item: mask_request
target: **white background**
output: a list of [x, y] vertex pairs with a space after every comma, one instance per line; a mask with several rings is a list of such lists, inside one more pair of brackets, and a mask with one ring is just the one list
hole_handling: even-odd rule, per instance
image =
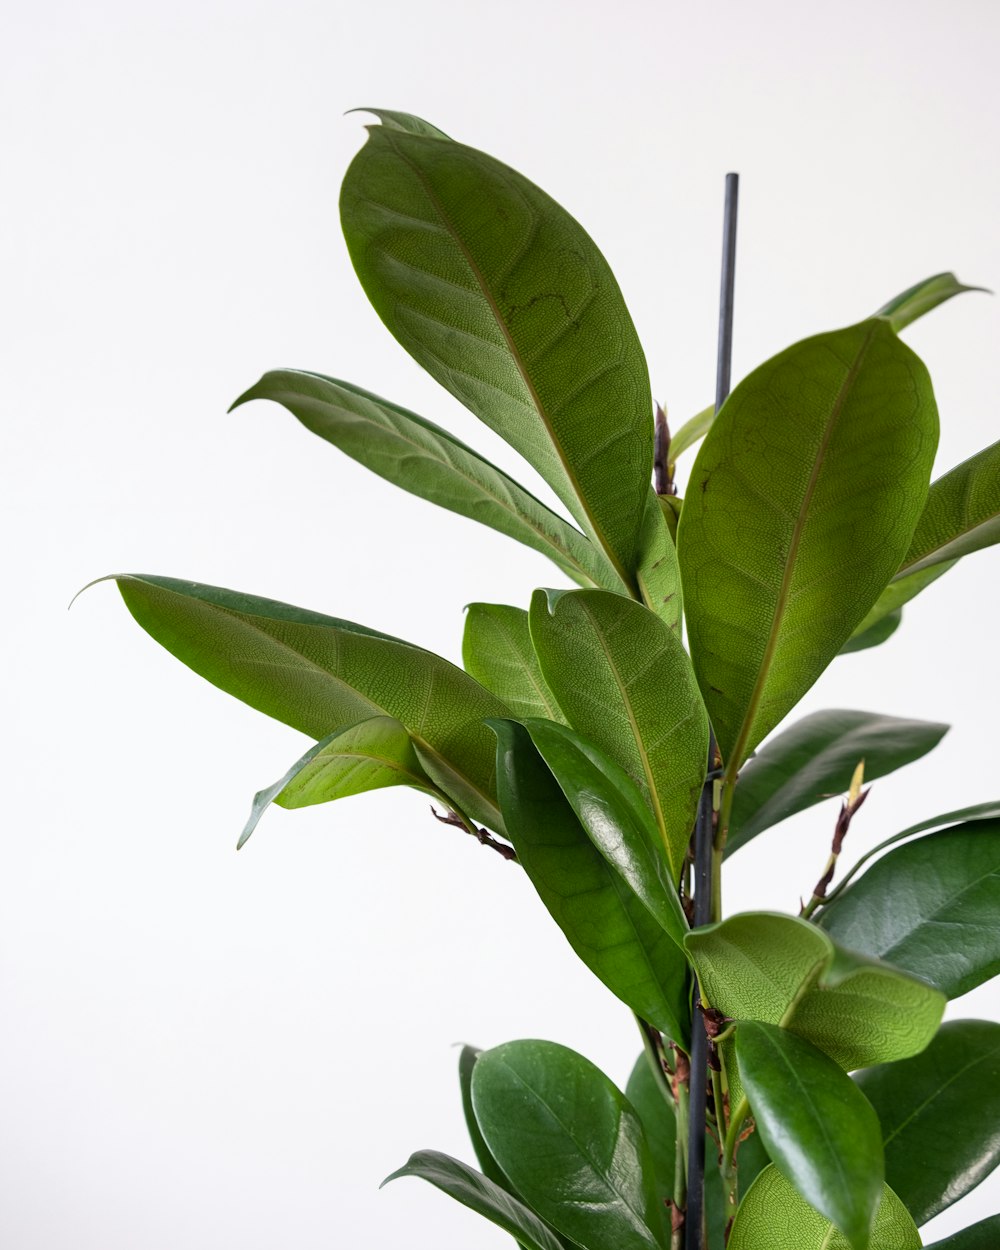
[[[270, 812], [239, 857], [233, 848], [255, 790], [277, 778], [307, 744], [189, 674], [134, 626], [110, 584], [65, 605], [82, 583], [107, 572], [149, 571], [208, 581], [309, 606], [408, 637], [457, 660], [465, 602], [526, 602], [532, 586], [560, 580], [542, 557], [394, 491], [265, 403], [226, 416], [227, 404], [267, 368], [290, 365], [340, 375], [440, 421], [530, 481], [499, 442], [423, 375], [377, 322], [351, 272], [336, 217], [339, 179], [363, 139], [362, 104], [412, 111], [523, 170], [580, 218], [614, 267], [647, 349], [654, 389], [678, 423], [712, 396], [723, 173], [742, 172], [735, 376], [800, 336], [856, 320], [917, 279], [950, 267], [966, 282], [999, 285], [996, 62], [1000, 9], [988, 1], [829, 4], [510, 0], [501, 5], [293, 0], [51, 3], [6, 6], [3, 36], [2, 404], [6, 571], [0, 1079], [0, 1243], [8, 1250], [311, 1250], [337, 1246], [446, 1250], [509, 1245], [499, 1232], [415, 1181], [376, 1188], [417, 1147], [466, 1155], [452, 1045], [538, 1035], [575, 1046], [624, 1082], [638, 1046], [629, 1014], [580, 966], [514, 866], [433, 821], [419, 796], [391, 791], [301, 813]], [[850, 835], [855, 853], [918, 817], [996, 796], [997, 557], [976, 554], [907, 610], [903, 630], [882, 649], [838, 661], [805, 701], [952, 721], [954, 731], [928, 761], [879, 784]], [[906, 333], [934, 374], [943, 421], [939, 468], [947, 468], [996, 438], [998, 307], [986, 295], [963, 295]], [[726, 908], [794, 908], [822, 869], [835, 812], [832, 802], [774, 831], [730, 862]], [[939, 1234], [1000, 1208], [996, 1178], [930, 1229]], [[951, 1015], [999, 1015], [1000, 997], [990, 985], [951, 1007]]]

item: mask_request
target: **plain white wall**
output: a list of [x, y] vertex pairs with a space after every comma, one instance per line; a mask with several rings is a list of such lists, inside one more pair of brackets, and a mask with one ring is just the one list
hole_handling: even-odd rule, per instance
[[[508, 1245], [502, 1234], [415, 1181], [375, 1188], [416, 1147], [466, 1155], [452, 1045], [538, 1035], [574, 1045], [623, 1082], [639, 1045], [627, 1012], [579, 965], [515, 868], [432, 819], [417, 796], [391, 791], [301, 813], [271, 812], [238, 858], [233, 849], [254, 791], [283, 773], [305, 742], [201, 682], [137, 630], [109, 584], [64, 609], [80, 585], [108, 571], [157, 571], [265, 594], [384, 628], [458, 659], [465, 602], [525, 602], [533, 585], [559, 583], [544, 559], [394, 490], [313, 438], [274, 405], [224, 410], [266, 368], [289, 365], [341, 375], [438, 420], [532, 482], [503, 446], [419, 371], [382, 328], [353, 277], [337, 224], [338, 181], [363, 138], [359, 104], [410, 110], [518, 167], [566, 205], [594, 235], [618, 276], [649, 356], [654, 389], [679, 422], [712, 395], [723, 173], [742, 171], [735, 376], [798, 337], [860, 318], [906, 285], [944, 268], [987, 287], [999, 283], [996, 54], [1000, 9], [984, 0], [830, 5], [512, 0], [502, 5], [298, 0], [38, 3], [6, 8], [1, 46], [5, 228], [0, 236], [7, 574], [0, 1063], [0, 1242], [11, 1250], [131, 1250], [359, 1246], [447, 1250]], [[905, 626], [885, 648], [836, 662], [802, 707], [852, 706], [955, 723], [930, 762], [879, 783], [853, 830], [847, 857], [919, 816], [996, 796], [997, 553], [973, 556], [906, 611]], [[943, 420], [942, 470], [996, 438], [997, 304], [969, 294], [906, 333], [934, 374]], [[779, 828], [731, 861], [726, 906], [794, 908], [823, 867], [834, 803]], [[938, 1234], [1000, 1208], [996, 1178], [937, 1223]], [[1000, 995], [989, 985], [951, 1008], [951, 1015], [1000, 1015]]]

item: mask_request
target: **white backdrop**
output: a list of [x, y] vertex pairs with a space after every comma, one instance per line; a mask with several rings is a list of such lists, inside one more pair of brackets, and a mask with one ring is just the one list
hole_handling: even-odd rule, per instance
[[[723, 173], [742, 171], [735, 376], [798, 337], [857, 319], [915, 280], [951, 267], [968, 283], [999, 284], [996, 57], [1000, 10], [986, 0], [736, 4], [512, 0], [503, 5], [299, 0], [37, 3], [6, 8], [3, 40], [3, 464], [7, 572], [0, 1064], [0, 1244], [11, 1250], [189, 1250], [354, 1247], [454, 1250], [510, 1244], [502, 1234], [415, 1181], [376, 1188], [418, 1146], [466, 1155], [452, 1045], [538, 1035], [574, 1045], [623, 1082], [639, 1045], [629, 1016], [578, 963], [514, 866], [432, 820], [421, 798], [393, 791], [300, 813], [270, 812], [239, 857], [233, 849], [254, 791], [283, 773], [305, 741], [202, 683], [135, 628], [110, 584], [65, 607], [77, 587], [104, 572], [153, 571], [240, 588], [364, 622], [458, 658], [465, 602], [526, 602], [532, 586], [558, 580], [543, 558], [398, 492], [311, 437], [278, 407], [257, 403], [227, 417], [226, 405], [268, 367], [295, 366], [342, 376], [428, 415], [528, 479], [495, 438], [424, 376], [381, 327], [354, 279], [338, 229], [337, 184], [363, 137], [359, 104], [409, 110], [520, 168], [579, 216], [614, 267], [646, 347], [655, 391], [679, 422], [712, 395]], [[956, 727], [929, 761], [878, 784], [850, 835], [855, 853], [917, 817], [996, 796], [997, 554], [974, 555], [907, 610], [903, 629], [884, 648], [836, 662], [802, 707], [847, 706], [948, 721]], [[939, 466], [945, 469], [996, 438], [998, 308], [985, 295], [964, 295], [906, 333], [933, 373], [944, 423]], [[730, 862], [726, 908], [793, 908], [821, 871], [836, 810], [832, 803], [778, 829]], [[996, 1178], [929, 1229], [939, 1234], [1000, 1208]], [[1000, 1016], [1000, 994], [990, 985], [952, 1006], [951, 1015]]]

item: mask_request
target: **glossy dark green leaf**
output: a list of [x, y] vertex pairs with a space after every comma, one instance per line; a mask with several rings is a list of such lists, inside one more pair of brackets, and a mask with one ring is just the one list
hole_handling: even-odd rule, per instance
[[858, 952], [884, 959], [924, 979], [953, 999], [1000, 973], [1000, 820], [942, 830], [898, 847], [879, 860], [821, 911], [820, 924], [838, 941]]
[[885, 317], [896, 332], [900, 331], [930, 311], [958, 294], [975, 291], [983, 292], [986, 288], [963, 285], [952, 272], [944, 272], [925, 279], [902, 292], [882, 306], [875, 315]]
[[476, 1121], [472, 1103], [471, 1081], [473, 1071], [481, 1050], [465, 1044], [461, 1050], [459, 1060], [459, 1079], [464, 1118], [476, 1158], [484, 1175], [503, 1188], [510, 1190], [510, 1183], [489, 1150]]
[[269, 372], [235, 401], [233, 408], [256, 398], [279, 402], [310, 430], [386, 480], [422, 498], [488, 526], [551, 558], [570, 578], [584, 585], [596, 584], [620, 591], [625, 587], [601, 549], [530, 494], [514, 480], [444, 430], [417, 415], [346, 382], [303, 371], [281, 370]]
[[502, 699], [518, 719], [531, 716], [563, 721], [559, 706], [544, 680], [530, 637], [527, 611], [508, 605], [473, 603], [468, 606], [463, 641], [463, 661], [466, 671], [482, 685]]
[[620, 999], [670, 1037], [685, 1045], [689, 1029], [688, 975], [685, 960], [676, 942], [591, 841], [555, 778], [533, 744], [527, 729], [515, 722], [491, 722], [497, 736], [497, 781], [500, 804], [519, 860], [546, 907], [581, 960]]
[[427, 1181], [463, 1205], [481, 1215], [509, 1233], [527, 1250], [564, 1250], [559, 1239], [538, 1215], [506, 1189], [496, 1184], [486, 1176], [458, 1160], [436, 1151], [423, 1150], [414, 1153], [406, 1164], [386, 1178], [383, 1185], [401, 1177], [414, 1176]]
[[994, 1215], [928, 1246], [926, 1250], [995, 1250], [1000, 1244], [1000, 1215]]
[[308, 750], [279, 781], [255, 794], [251, 814], [238, 842], [238, 849], [245, 844], [268, 806], [273, 802], [285, 808], [296, 809], [395, 785], [406, 785], [448, 801], [421, 766], [408, 731], [399, 721], [387, 716], [378, 716], [334, 732]]
[[688, 846], [707, 765], [709, 723], [689, 658], [676, 634], [648, 609], [626, 598], [603, 591], [553, 592], [535, 591], [530, 612], [531, 637], [545, 678], [571, 726], [628, 772], [650, 802], [675, 882], [679, 877]]
[[504, 704], [458, 668], [430, 652], [359, 625], [275, 601], [198, 583], [148, 575], [115, 577], [127, 607], [141, 627], [190, 668], [243, 702], [317, 739], [346, 726], [381, 715], [397, 718], [408, 729], [425, 772], [474, 820], [503, 831], [495, 799], [495, 742], [482, 719], [509, 714]]
[[856, 765], [864, 760], [866, 781], [874, 780], [924, 756], [938, 744], [950, 726], [941, 723], [902, 718], [848, 709], [829, 709], [811, 713], [771, 739], [741, 771], [734, 802], [726, 850], [731, 853], [769, 827], [825, 799], [847, 791]]
[[352, 261], [369, 299], [392, 334], [428, 372], [510, 443], [541, 473], [585, 530], [600, 543], [627, 584], [632, 585], [652, 467], [652, 408], [646, 364], [638, 337], [612, 273], [592, 240], [575, 220], [535, 185], [494, 158], [450, 140], [382, 126], [370, 126], [368, 142], [351, 164], [341, 193], [341, 218]]
[[798, 343], [758, 368], [735, 388], [719, 413], [696, 458], [679, 523], [677, 544], [684, 586], [685, 613], [695, 667], [729, 775], [807, 691], [868, 612], [904, 558], [925, 500], [937, 439], [937, 412], [927, 370], [884, 321], [876, 319]]
[[773, 1163], [811, 1205], [835, 1224], [855, 1250], [866, 1250], [882, 1193], [884, 1166], [879, 1120], [868, 1101], [842, 1069], [820, 1050], [788, 1030], [747, 1020], [736, 1027], [736, 1050], [743, 1086], [759, 1131]]
[[944, 1024], [923, 1053], [900, 1062], [874, 1067], [858, 1074], [856, 1081], [879, 1115], [885, 1146], [886, 1179], [920, 1226], [973, 1190], [1000, 1162], [1000, 1024], [979, 1020], [956, 1020]]
[[902, 621], [902, 608], [897, 608], [876, 619], [873, 624], [863, 628], [859, 626], [840, 650], [839, 655], [850, 654], [880, 645], [895, 633]]
[[521, 1041], [504, 1044], [481, 1055], [473, 1072], [472, 1087], [475, 1115], [487, 1144], [516, 1189], [539, 1215], [585, 1250], [663, 1250], [664, 1215], [657, 1201], [652, 1157], [636, 1112], [606, 1076], [588, 1060], [563, 1046], [541, 1041]]

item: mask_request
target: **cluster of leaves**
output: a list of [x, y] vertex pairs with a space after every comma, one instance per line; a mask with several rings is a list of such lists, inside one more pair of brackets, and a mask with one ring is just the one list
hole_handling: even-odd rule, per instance
[[[717, 413], [708, 408], [677, 432], [661, 460], [669, 483], [677, 456], [701, 441], [685, 499], [653, 493], [654, 437], [648, 372], [636, 332], [608, 265], [580, 225], [525, 177], [409, 115], [383, 112], [346, 176], [340, 208], [349, 250], [363, 287], [391, 333], [431, 375], [520, 453], [548, 482], [575, 525], [437, 425], [356, 386], [309, 372], [272, 371], [236, 401], [275, 400], [312, 431], [394, 484], [544, 552], [579, 588], [536, 591], [528, 607], [476, 603], [467, 610], [463, 671], [428, 651], [342, 619], [214, 587], [148, 575], [116, 579], [136, 621], [178, 658], [222, 689], [317, 740], [280, 781], [257, 796], [241, 845], [271, 801], [291, 809], [401, 784], [431, 795], [454, 822], [518, 861], [577, 955], [639, 1019], [646, 1045], [624, 1093], [584, 1057], [552, 1042], [518, 1041], [461, 1056], [462, 1095], [479, 1168], [424, 1150], [396, 1174], [421, 1176], [512, 1234], [527, 1250], [646, 1250], [681, 1243], [686, 1185], [691, 1033], [707, 1028], [713, 1056], [707, 1118], [714, 1149], [707, 1179], [708, 1243], [716, 1250], [905, 1250], [922, 1245], [917, 1227], [968, 1191], [1000, 1161], [1000, 1025], [977, 1020], [940, 1024], [945, 1003], [1000, 972], [1000, 803], [947, 813], [895, 834], [830, 894], [827, 889], [845, 828], [861, 800], [858, 764], [874, 779], [925, 755], [948, 727], [859, 711], [821, 711], [771, 734], [837, 655], [882, 643], [899, 624], [903, 605], [966, 554], [1000, 541], [1000, 443], [930, 483], [939, 423], [928, 374], [898, 331], [964, 288], [949, 274], [920, 283], [857, 324], [796, 343], [746, 376]], [[722, 858], [790, 815], [851, 787], [828, 872], [800, 916], [752, 913], [720, 918]], [[691, 834], [706, 792], [714, 812], [714, 922], [691, 928]], [[983, 1250], [1000, 1236], [1000, 1216], [940, 1243], [941, 1250]]]

